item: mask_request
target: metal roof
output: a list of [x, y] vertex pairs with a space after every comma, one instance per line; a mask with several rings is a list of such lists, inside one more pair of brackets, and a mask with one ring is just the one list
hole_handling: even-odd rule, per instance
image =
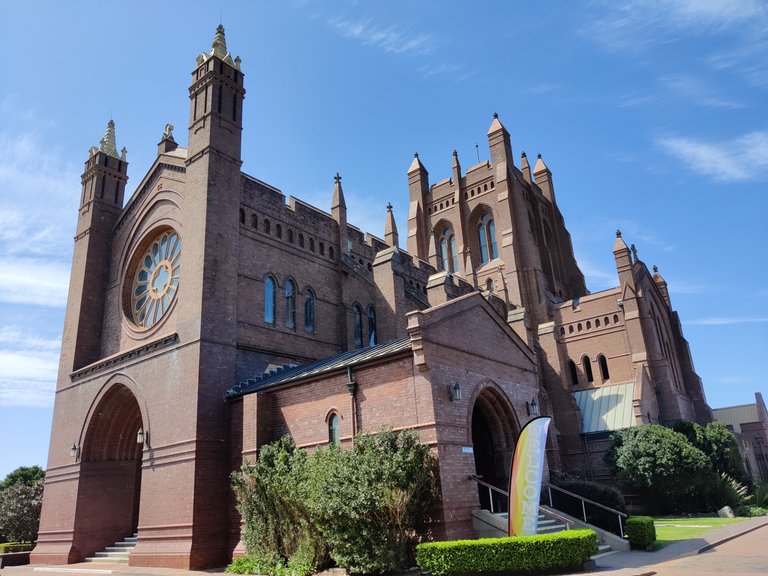
[[633, 398], [634, 382], [629, 382], [602, 386], [585, 390], [577, 391], [572, 393], [581, 413], [582, 419], [582, 433], [590, 433], [619, 430], [637, 425], [633, 416], [633, 408], [632, 404]]
[[257, 390], [306, 378], [360, 364], [406, 350], [411, 348], [410, 338], [407, 336], [367, 348], [349, 351], [335, 356], [299, 366], [291, 365], [284, 366], [239, 383], [225, 393], [227, 397], [233, 397], [253, 392]]
[[746, 423], [759, 422], [757, 407], [756, 404], [743, 405], [712, 409], [712, 413], [715, 420], [732, 426], [735, 432], [741, 433], [741, 424]]

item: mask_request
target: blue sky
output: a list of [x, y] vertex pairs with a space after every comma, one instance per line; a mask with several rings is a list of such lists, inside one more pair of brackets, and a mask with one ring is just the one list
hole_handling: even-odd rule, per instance
[[542, 153], [553, 175], [559, 203], [590, 291], [602, 290], [617, 283], [611, 250], [617, 227], [649, 266], [656, 264], [667, 281], [712, 407], [753, 402], [756, 390], [768, 397], [763, 361], [768, 353], [768, 291], [764, 242], [768, 212], [768, 3], [748, 0], [709, 0], [554, 2], [432, 2], [126, 2], [120, 3], [4, 2], [0, 30], [5, 47], [4, 73], [0, 82], [0, 438], [0, 478], [18, 465], [45, 465], [81, 173], [90, 146], [97, 145], [111, 116], [116, 122], [118, 148], [127, 147], [131, 193], [152, 162], [165, 123], [176, 125], [175, 138], [185, 146], [190, 74], [197, 54], [209, 49], [217, 23], [224, 21], [229, 51], [241, 56], [247, 92], [244, 112], [243, 171], [328, 211], [336, 172], [342, 173], [351, 223], [382, 237], [387, 202], [392, 202], [403, 240], [406, 229], [408, 165], [417, 150], [433, 182], [449, 176], [453, 148], [465, 168], [488, 157], [486, 133], [495, 111], [510, 132], [514, 155]]

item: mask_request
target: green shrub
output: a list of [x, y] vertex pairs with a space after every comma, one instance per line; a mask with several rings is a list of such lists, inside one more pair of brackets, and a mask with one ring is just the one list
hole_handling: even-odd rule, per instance
[[656, 532], [653, 518], [646, 516], [633, 516], [627, 519], [625, 532], [632, 549], [648, 550], [656, 542]]
[[3, 489], [0, 493], [0, 534], [4, 535], [6, 539], [18, 542], [34, 542], [37, 537], [38, 528], [42, 503], [43, 487], [43, 481], [30, 485], [19, 482]]
[[23, 543], [9, 542], [0, 544], [0, 553], [25, 552], [30, 551], [34, 548], [35, 544], [33, 543]]
[[768, 515], [768, 508], [759, 506], [747, 505], [743, 505], [732, 509], [737, 517], [755, 517]]
[[764, 507], [768, 507], [768, 480], [763, 480], [755, 486], [754, 491], [752, 495], [752, 499], [751, 503], [755, 506]]
[[435, 576], [446, 576], [451, 574], [474, 573], [537, 573], [580, 569], [598, 549], [596, 532], [589, 530], [571, 530], [549, 535], [546, 535], [423, 543], [418, 545], [416, 551], [416, 561], [421, 569], [430, 572]]
[[[586, 498], [622, 512], [626, 512], [624, 499], [620, 492], [614, 487], [594, 482], [576, 479], [557, 478], [554, 483], [557, 486]], [[585, 508], [587, 515], [587, 522], [591, 524], [618, 534], [619, 528], [617, 516], [613, 513], [585, 502]], [[552, 499], [554, 507], [577, 518], [583, 518], [581, 501], [571, 496], [552, 490]], [[543, 501], [548, 502], [547, 497], [543, 496]]]

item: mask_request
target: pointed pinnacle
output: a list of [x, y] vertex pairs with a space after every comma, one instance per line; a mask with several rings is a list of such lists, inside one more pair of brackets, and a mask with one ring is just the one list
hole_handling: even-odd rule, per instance
[[216, 56], [220, 58], [224, 58], [227, 54], [225, 35], [223, 24], [219, 24], [217, 27], [215, 36], [212, 45], [212, 51], [211, 55]]

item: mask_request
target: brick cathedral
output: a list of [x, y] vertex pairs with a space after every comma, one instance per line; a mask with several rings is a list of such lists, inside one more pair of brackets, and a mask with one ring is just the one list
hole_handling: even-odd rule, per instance
[[112, 121], [98, 147], [91, 148], [83, 175], [41, 522], [32, 563], [74, 563], [135, 532], [138, 536], [129, 564], [191, 568], [224, 565], [240, 547], [239, 521], [228, 476], [264, 444], [289, 433], [300, 447], [352, 443], [355, 433], [385, 428], [415, 429], [438, 457], [441, 495], [435, 533], [445, 538], [472, 536], [470, 513], [481, 505], [473, 474], [504, 487], [518, 431], [536, 412], [554, 416], [548, 443], [548, 467], [606, 481], [602, 457], [610, 431], [642, 423], [709, 422], [712, 417], [665, 283], [655, 266], [651, 272], [618, 232], [613, 245], [618, 287], [589, 294], [557, 203], [552, 175], [540, 156], [532, 167], [524, 153], [516, 166], [508, 131], [495, 115], [487, 132], [490, 160], [463, 169], [455, 152], [449, 177], [432, 183], [417, 154], [407, 171], [410, 202], [406, 246], [402, 249], [390, 206], [382, 240], [348, 224], [341, 176], [329, 187], [330, 213], [313, 207], [240, 170], [244, 84], [241, 62], [227, 51], [223, 26], [218, 27], [211, 50], [198, 56], [192, 74], [187, 148], [178, 145], [169, 124], [158, 146], [157, 157], [125, 203], [128, 166], [124, 150], [118, 153]]

